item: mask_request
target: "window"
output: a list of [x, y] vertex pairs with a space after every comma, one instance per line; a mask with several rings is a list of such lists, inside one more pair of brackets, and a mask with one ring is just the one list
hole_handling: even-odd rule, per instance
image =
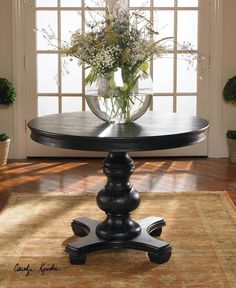
[[[37, 93], [37, 110], [38, 116], [61, 112], [79, 111], [88, 110], [84, 96], [85, 89], [83, 82], [85, 76], [85, 72], [83, 68], [78, 66], [76, 59], [70, 59], [57, 54], [58, 40], [69, 41], [72, 33], [78, 29], [85, 32], [87, 29], [87, 24], [94, 18], [98, 18], [105, 13], [106, 0], [101, 0], [97, 1], [91, 0], [36, 0], [35, 4], [36, 40], [36, 49], [37, 59], [36, 63]], [[161, 58], [154, 59], [150, 65], [153, 82], [154, 95], [151, 109], [155, 111], [170, 112], [179, 112], [193, 115], [197, 115], [198, 89], [198, 82], [197, 63], [193, 63], [189, 65], [188, 59], [193, 56], [181, 48], [184, 43], [190, 42], [194, 53], [198, 54], [198, 34], [199, 0], [129, 0], [129, 7], [130, 11], [138, 9], [147, 17], [153, 21], [154, 27], [159, 33], [159, 38], [168, 37], [174, 37], [169, 42], [167, 55]], [[45, 33], [39, 32], [43, 30], [50, 35], [54, 35], [57, 40], [53, 39], [51, 43], [44, 37]]]

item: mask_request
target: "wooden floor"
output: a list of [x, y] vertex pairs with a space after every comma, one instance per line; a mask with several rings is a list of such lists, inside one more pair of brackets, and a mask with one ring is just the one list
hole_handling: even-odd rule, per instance
[[[6, 166], [0, 166], [0, 207], [2, 207], [11, 193], [55, 193], [62, 192], [68, 194], [94, 193], [101, 189], [106, 182], [106, 179], [102, 171], [102, 159], [81, 158], [73, 159], [54, 159], [34, 158], [32, 159], [12, 161]], [[192, 192], [197, 191], [227, 191], [236, 206], [236, 164], [229, 163], [228, 159], [188, 158], [136, 158], [135, 161], [136, 168], [134, 173], [131, 177], [131, 182], [136, 189], [140, 192], [173, 192], [188, 191]]]

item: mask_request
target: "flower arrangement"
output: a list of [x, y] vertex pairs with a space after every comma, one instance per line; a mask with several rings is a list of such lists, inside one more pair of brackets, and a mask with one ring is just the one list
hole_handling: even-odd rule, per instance
[[[165, 46], [160, 43], [168, 38], [157, 41], [153, 41], [153, 35], [159, 34], [152, 29], [152, 23], [142, 15], [134, 12], [130, 15], [125, 12], [121, 14], [112, 13], [107, 9], [106, 16], [100, 21], [89, 25], [90, 31], [84, 34], [78, 31], [71, 35], [71, 46], [67, 47], [64, 51], [67, 55], [73, 56], [79, 59], [80, 64], [85, 64], [91, 70], [85, 80], [85, 84], [90, 84], [97, 80], [100, 75], [110, 80], [111, 89], [115, 87], [113, 80], [115, 71], [122, 69], [123, 86], [120, 86], [121, 91], [132, 89], [136, 79], [147, 74], [148, 66], [148, 62], [152, 56], [161, 56], [165, 51]], [[139, 21], [143, 21], [143, 28], [138, 28]]]
[[[159, 33], [153, 30], [151, 22], [139, 13], [135, 12], [131, 13], [122, 11], [118, 8], [111, 11], [107, 8], [104, 18], [89, 25], [89, 32], [84, 34], [79, 31], [73, 32], [70, 44], [66, 44], [61, 49], [64, 54], [78, 58], [80, 65], [84, 65], [89, 71], [85, 79], [85, 85], [89, 86], [102, 79], [106, 81], [105, 88], [105, 92], [102, 88], [102, 93], [106, 104], [108, 100], [111, 100], [110, 107], [111, 112], [110, 119], [121, 113], [128, 121], [131, 108], [134, 104], [133, 96], [138, 98], [137, 93], [133, 93], [139, 79], [146, 79], [149, 75], [149, 61], [154, 57], [158, 57], [164, 54], [166, 50], [165, 43], [170, 37], [165, 38], [158, 41], [154, 40], [155, 36]], [[139, 100], [141, 105], [143, 100]], [[140, 23], [143, 23], [140, 29]], [[101, 86], [104, 88], [104, 82]]]

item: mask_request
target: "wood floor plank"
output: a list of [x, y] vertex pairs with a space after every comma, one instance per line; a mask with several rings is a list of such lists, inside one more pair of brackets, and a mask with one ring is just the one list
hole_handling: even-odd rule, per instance
[[[52, 158], [48, 159], [44, 158], [32, 158], [25, 160], [12, 160], [7, 166], [0, 166], [0, 209], [4, 204], [8, 196], [12, 193], [55, 193], [62, 192], [68, 194], [94, 193], [101, 189], [106, 182], [106, 178], [103, 174], [101, 166], [103, 159], [99, 158], [66, 158]], [[138, 191], [143, 192], [178, 192], [187, 191], [191, 192], [200, 191], [226, 191], [236, 206], [236, 164], [231, 163], [226, 159], [213, 159], [197, 157], [187, 158], [140, 158], [134, 159], [136, 168], [134, 173], [131, 177], [131, 182]]]

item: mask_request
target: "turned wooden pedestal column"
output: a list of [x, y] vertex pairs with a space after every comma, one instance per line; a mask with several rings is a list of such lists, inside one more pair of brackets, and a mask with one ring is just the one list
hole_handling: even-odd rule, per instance
[[134, 162], [128, 155], [126, 152], [112, 152], [114, 153], [109, 153], [103, 163], [103, 170], [108, 179], [106, 186], [97, 194], [97, 203], [100, 209], [104, 211], [107, 215], [106, 220], [98, 225], [96, 229], [96, 232], [99, 237], [106, 240], [114, 240], [131, 239], [137, 236], [141, 233], [140, 225], [131, 219], [131, 212], [139, 206], [140, 200], [138, 192], [130, 185], [129, 180], [130, 175], [134, 172]]

